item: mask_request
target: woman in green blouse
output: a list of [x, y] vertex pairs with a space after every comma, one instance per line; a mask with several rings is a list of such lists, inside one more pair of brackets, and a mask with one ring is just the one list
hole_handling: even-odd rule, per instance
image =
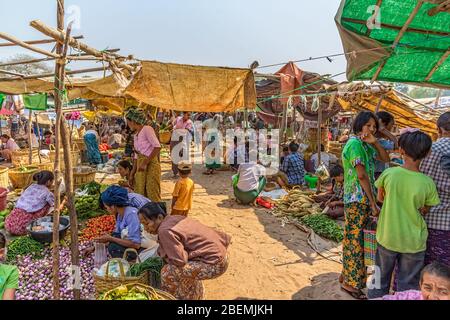
[[361, 290], [365, 288], [367, 275], [364, 263], [364, 242], [363, 229], [367, 224], [371, 214], [377, 216], [380, 210], [376, 203], [375, 180], [374, 176], [375, 168], [375, 160], [389, 163], [389, 155], [379, 143], [375, 135], [379, 127], [379, 122], [376, 116], [371, 112], [360, 112], [353, 122], [353, 133], [343, 150], [342, 158], [344, 169], [344, 185], [345, 223], [343, 246], [343, 270], [341, 278], [342, 289], [358, 299], [367, 299]]

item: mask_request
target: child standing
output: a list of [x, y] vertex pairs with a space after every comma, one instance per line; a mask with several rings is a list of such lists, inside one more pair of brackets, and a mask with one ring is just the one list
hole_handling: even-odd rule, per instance
[[191, 175], [192, 167], [190, 164], [185, 164], [181, 163], [178, 167], [180, 178], [176, 184], [174, 190], [173, 194], [172, 207], [172, 215], [178, 215], [187, 216], [192, 207], [194, 187], [195, 186], [193, 180], [188, 177]]
[[378, 245], [375, 264], [380, 268], [376, 272], [380, 281], [380, 286], [369, 290], [369, 299], [382, 297], [388, 294], [396, 262], [398, 266], [398, 292], [419, 289], [420, 272], [423, 268], [428, 234], [426, 223], [423, 216], [427, 214], [430, 208], [440, 203], [436, 187], [432, 179], [420, 172], [420, 163], [430, 152], [432, 144], [431, 138], [426, 134], [419, 131], [406, 133], [401, 136], [399, 142], [400, 153], [404, 159], [404, 166], [385, 170], [376, 183], [378, 190], [378, 201], [383, 202], [381, 213], [378, 223], [377, 234]]

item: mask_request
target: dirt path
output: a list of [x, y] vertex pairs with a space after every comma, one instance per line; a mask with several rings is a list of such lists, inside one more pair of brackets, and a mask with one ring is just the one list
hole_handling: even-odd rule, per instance
[[[219, 229], [231, 235], [233, 240], [230, 250], [230, 266], [226, 274], [218, 279], [205, 282], [206, 294], [207, 299], [223, 299], [227, 300], [238, 299], [328, 299], [341, 300], [351, 298], [339, 290], [338, 277], [341, 269], [341, 265], [318, 256], [307, 244], [306, 234], [291, 225], [282, 226], [281, 222], [264, 209], [240, 206], [232, 200], [231, 177], [231, 172], [219, 172], [213, 176], [206, 176], [202, 174], [204, 169], [200, 166], [195, 166], [192, 177], [196, 184], [194, 196], [194, 204], [191, 216], [205, 224]], [[170, 165], [167, 160], [163, 160], [162, 193], [163, 199], [169, 202], [175, 181], [171, 178]]]

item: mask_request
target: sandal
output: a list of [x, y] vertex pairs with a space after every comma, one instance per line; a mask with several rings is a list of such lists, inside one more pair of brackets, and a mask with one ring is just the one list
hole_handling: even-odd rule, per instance
[[356, 291], [358, 292], [351, 291], [347, 289], [342, 286], [341, 285], [341, 290], [345, 292], [354, 298], [358, 300], [368, 300], [367, 296], [360, 290]]

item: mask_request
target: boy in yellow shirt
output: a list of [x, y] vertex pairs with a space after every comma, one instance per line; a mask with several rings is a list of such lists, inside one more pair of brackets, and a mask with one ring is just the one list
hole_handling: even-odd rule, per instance
[[179, 171], [180, 177], [175, 186], [173, 194], [172, 207], [172, 215], [178, 215], [187, 216], [192, 207], [194, 187], [194, 181], [188, 177], [191, 175], [192, 167], [190, 164], [180, 163], [178, 167]]

